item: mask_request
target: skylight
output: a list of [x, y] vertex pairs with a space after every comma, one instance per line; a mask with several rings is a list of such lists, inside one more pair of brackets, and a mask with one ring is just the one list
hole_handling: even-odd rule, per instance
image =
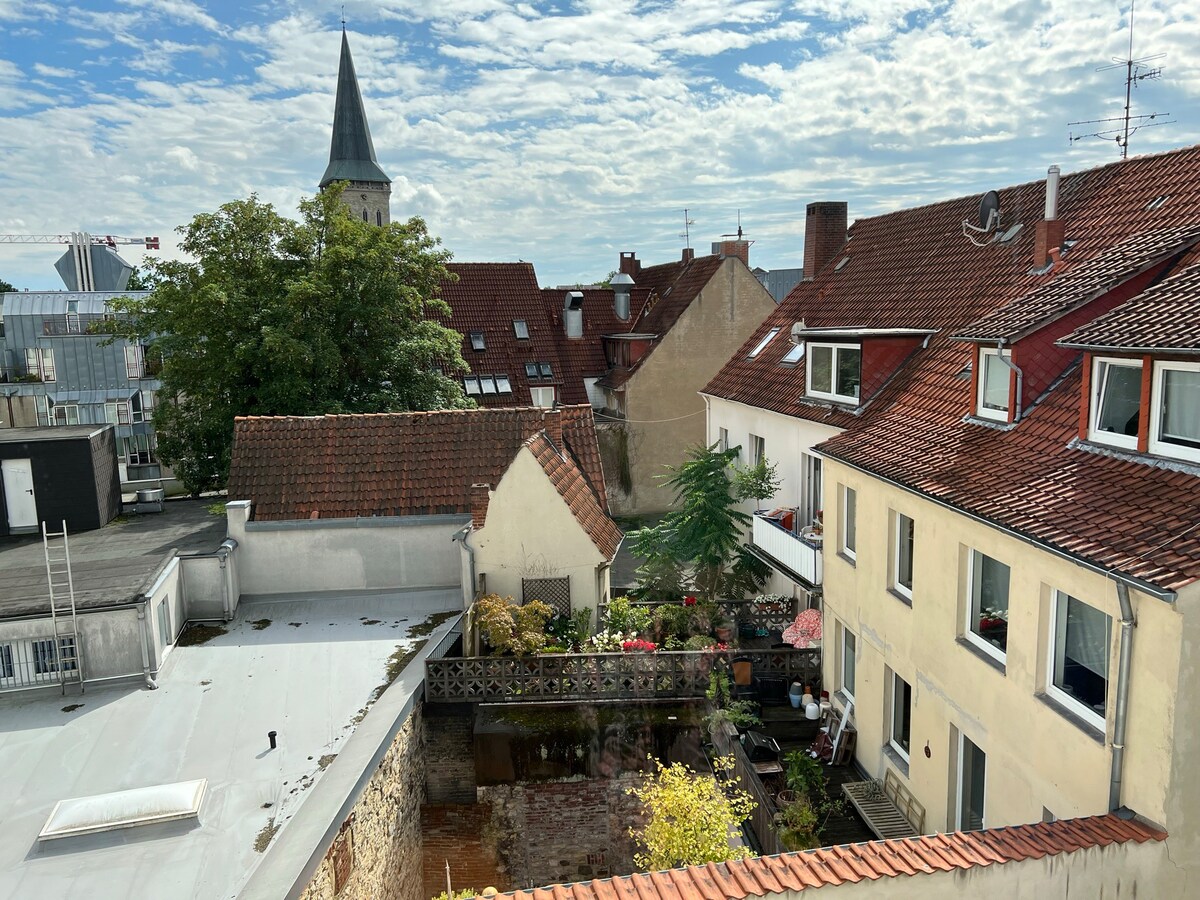
[[525, 369], [527, 378], [538, 378], [538, 364], [535, 362], [529, 362], [525, 364]]
[[526, 320], [513, 320], [513, 326], [515, 337], [518, 339], [528, 339], [529, 335]]
[[834, 270], [835, 272], [840, 271], [847, 265], [850, 259], [849, 256], [845, 256], [837, 263]]
[[473, 351], [482, 351], [486, 349], [484, 332], [480, 331], [470, 332], [470, 340]]
[[805, 349], [805, 343], [800, 343], [792, 346], [780, 361], [785, 364], [796, 364], [803, 358]]
[[468, 395], [480, 395], [480, 385], [478, 377], [468, 377], [464, 379], [464, 384], [465, 390]]
[[542, 362], [540, 365], [540, 373], [542, 377], [550, 378], [552, 374], [550, 363]]
[[778, 334], [781, 329], [777, 327], [771, 329], [756, 347], [752, 350], [748, 356], [751, 359], [756, 358], [768, 345], [774, 337]]
[[486, 376], [479, 376], [483, 394], [493, 394], [497, 393], [496, 384], [493, 376], [488, 375]]
[[207, 783], [205, 779], [142, 788], [58, 801], [38, 836], [38, 841], [43, 841], [181, 819], [197, 817], [204, 799]]
[[505, 374], [495, 376], [497, 389], [499, 393], [511, 393], [512, 389], [509, 377]]

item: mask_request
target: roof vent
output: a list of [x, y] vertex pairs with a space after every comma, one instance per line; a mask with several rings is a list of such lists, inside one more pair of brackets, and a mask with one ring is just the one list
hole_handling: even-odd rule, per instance
[[631, 300], [631, 293], [634, 282], [628, 274], [622, 272], [614, 276], [610, 281], [614, 294], [614, 312], [617, 318], [622, 321], [628, 321], [630, 316]]
[[565, 294], [564, 317], [564, 322], [567, 338], [581, 338], [583, 334], [583, 293], [579, 291], [570, 291]]

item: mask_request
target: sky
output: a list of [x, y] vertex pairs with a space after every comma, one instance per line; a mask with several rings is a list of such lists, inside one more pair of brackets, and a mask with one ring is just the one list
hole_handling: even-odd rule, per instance
[[[525, 0], [347, 0], [346, 24], [379, 162], [392, 179], [392, 218], [420, 215], [460, 261], [530, 261], [544, 286], [595, 281], [616, 268], [620, 251], [634, 251], [648, 264], [678, 259], [686, 227], [700, 254], [742, 222], [754, 267], [789, 268], [802, 263], [804, 211], [810, 201], [845, 200], [852, 219], [1042, 178], [1051, 163], [1071, 172], [1119, 159], [1119, 146], [1104, 139], [1068, 140], [1101, 126], [1069, 126], [1071, 121], [1121, 115], [1124, 102], [1124, 69], [1097, 71], [1129, 50], [1129, 5], [1088, 0]], [[340, 39], [340, 3], [308, 0], [202, 3], [191, 0], [107, 0], [91, 3], [0, 0], [0, 234], [89, 233], [163, 237], [162, 255], [177, 256], [175, 229], [197, 215], [254, 192], [289, 216], [315, 187], [327, 163]], [[1141, 0], [1136, 7], [1134, 57], [1161, 54], [1162, 77], [1142, 81], [1134, 92], [1134, 112], [1167, 113], [1176, 124], [1142, 130], [1130, 141], [1131, 154], [1152, 153], [1200, 141], [1200, 4], [1181, 0]], [[0, 278], [29, 289], [59, 289], [53, 247], [0, 243]], [[133, 264], [143, 257], [136, 246], [121, 252]]]

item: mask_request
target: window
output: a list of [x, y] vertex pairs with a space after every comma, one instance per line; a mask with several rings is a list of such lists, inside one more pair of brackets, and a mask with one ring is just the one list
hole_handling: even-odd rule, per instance
[[806, 392], [809, 396], [841, 402], [858, 403], [861, 378], [861, 348], [856, 345], [810, 343], [807, 350], [808, 362], [806, 374]]
[[970, 740], [959, 731], [958, 738], [958, 760], [956, 828], [961, 831], [980, 830], [984, 828], [986, 765], [986, 755]]
[[842, 485], [841, 490], [842, 499], [840, 541], [840, 551], [851, 560], [856, 559], [856, 491]]
[[539, 377], [538, 363], [530, 362], [525, 364], [526, 377], [532, 379]]
[[362, 213], [362, 218], [364, 222], [369, 222], [368, 214], [368, 210], [364, 207]]
[[129, 404], [131, 415], [131, 419], [133, 423], [141, 423], [150, 417], [143, 413], [142, 402], [143, 392], [134, 392], [131, 396]]
[[891, 690], [892, 698], [889, 744], [902, 758], [905, 762], [909, 761], [911, 730], [911, 704], [912, 694], [910, 685], [897, 674], [893, 672]]
[[1093, 441], [1137, 450], [1141, 396], [1141, 362], [1134, 360], [1094, 359], [1093, 366], [1090, 407], [1089, 438]]
[[534, 387], [530, 389], [532, 405], [536, 407], [551, 408], [554, 406], [555, 398], [555, 389], [552, 387]]
[[12, 644], [4, 644], [0, 646], [0, 679], [11, 679], [15, 677], [15, 670], [13, 661]]
[[50, 415], [49, 420], [51, 425], [76, 425], [80, 424], [79, 413], [79, 407], [75, 404], [55, 404], [50, 407]]
[[979, 352], [978, 403], [977, 412], [979, 416], [999, 421], [1007, 422], [1010, 399], [1010, 370], [996, 350], [981, 348]]
[[56, 382], [56, 375], [53, 350], [48, 348], [25, 348], [26, 370], [29, 375], [37, 376], [43, 382]]
[[486, 349], [485, 336], [483, 331], [472, 331], [469, 336], [471, 346], [474, 351], [483, 351]]
[[1151, 399], [1153, 415], [1149, 449], [1153, 453], [1200, 462], [1200, 363], [1168, 362], [1156, 362], [1154, 368], [1154, 376]]
[[376, 222], [377, 226], [382, 226], [383, 222], [382, 221], [382, 212], [377, 210], [376, 215]]
[[126, 425], [131, 424], [131, 412], [130, 405], [127, 401], [105, 402], [105, 421], [110, 424], [119, 425]]
[[153, 439], [150, 435], [140, 434], [123, 438], [126, 461], [128, 465], [149, 465], [155, 463]]
[[776, 335], [780, 332], [780, 328], [776, 327], [769, 330], [767, 334], [762, 339], [748, 355], [750, 359], [756, 358], [767, 346]]
[[480, 384], [478, 377], [471, 376], [464, 378], [464, 386], [466, 394], [470, 396], [478, 396], [481, 392]]
[[495, 375], [497, 389], [498, 393], [512, 393], [511, 383], [509, 377], [505, 374]]
[[145, 368], [144, 347], [139, 344], [125, 345], [124, 350], [127, 374], [127, 378], [136, 380], [144, 377], [145, 373]]
[[169, 594], [158, 604], [157, 616], [160, 644], [164, 647], [172, 643], [172, 632], [170, 618]]
[[967, 624], [965, 635], [968, 641], [1003, 662], [1006, 652], [1009, 611], [1009, 594], [1010, 566], [972, 549], [969, 554], [970, 565], [967, 589]]
[[515, 337], [518, 339], [524, 340], [529, 338], [529, 334], [526, 320], [513, 320], [513, 326]]
[[802, 497], [800, 511], [801, 518], [800, 525], [815, 525], [822, 509], [822, 460], [813, 454], [801, 453], [802, 486]]
[[729, 451], [729, 431], [725, 428], [719, 428], [718, 439], [718, 449], [722, 452]]
[[805, 347], [804, 342], [791, 346], [780, 361], [785, 364], [796, 365], [804, 356]]
[[1066, 707], [1100, 729], [1104, 728], [1107, 705], [1108, 664], [1111, 639], [1111, 618], [1106, 614], [1061, 591], [1055, 591], [1052, 600], [1051, 627], [1047, 693]]
[[765, 439], [759, 435], [750, 434], [750, 464], [756, 466], [765, 461]]
[[74, 636], [60, 636], [57, 641], [57, 652], [55, 638], [31, 641], [31, 645], [35, 674], [42, 675], [61, 671], [74, 671], [77, 667]]
[[913, 593], [914, 520], [901, 513], [893, 512], [892, 528], [893, 532], [893, 544], [892, 589], [911, 601]]
[[548, 378], [552, 377], [551, 365], [546, 362], [540, 362], [539, 367], [541, 377]]
[[846, 627], [842, 625], [841, 664], [841, 685], [842, 693], [850, 700], [854, 700], [855, 684], [857, 639], [855, 634]]
[[480, 375], [479, 379], [483, 395], [484, 394], [493, 394], [497, 393], [496, 383], [493, 376], [489, 375]]

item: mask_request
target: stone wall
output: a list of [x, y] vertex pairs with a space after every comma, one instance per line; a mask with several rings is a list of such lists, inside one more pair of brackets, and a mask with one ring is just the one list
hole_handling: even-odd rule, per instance
[[423, 900], [421, 813], [425, 786], [422, 706], [418, 704], [394, 739], [393, 743], [303, 894], [302, 900]]
[[427, 802], [431, 804], [474, 804], [476, 800], [476, 768], [473, 745], [474, 708], [471, 704], [454, 705], [438, 705], [427, 710], [425, 737], [425, 777]]

